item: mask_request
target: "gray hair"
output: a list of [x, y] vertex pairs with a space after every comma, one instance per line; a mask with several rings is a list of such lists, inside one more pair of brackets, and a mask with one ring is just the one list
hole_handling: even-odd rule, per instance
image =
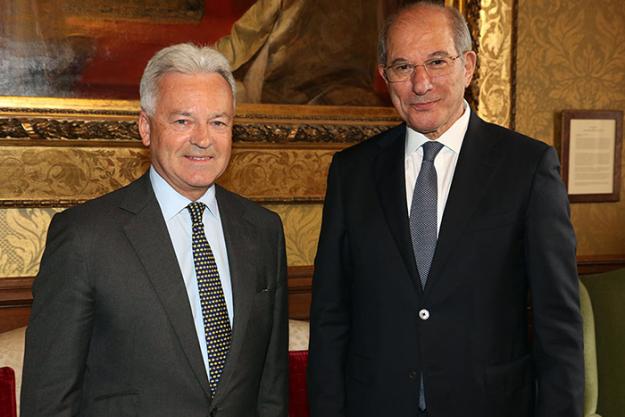
[[406, 11], [424, 7], [436, 8], [444, 11], [448, 18], [453, 38], [455, 48], [459, 54], [472, 50], [472, 41], [469, 29], [465, 18], [460, 14], [458, 10], [452, 7], [448, 7], [432, 1], [419, 1], [419, 2], [407, 5], [392, 15], [387, 19], [379, 36], [378, 41], [378, 62], [382, 65], [386, 65], [387, 55], [387, 46], [389, 31], [396, 21], [398, 17], [405, 13]]
[[207, 46], [199, 46], [189, 43], [183, 43], [170, 46], [160, 50], [149, 61], [144, 71], [140, 84], [140, 100], [141, 108], [150, 116], [154, 116], [159, 90], [158, 82], [167, 73], [176, 72], [185, 74], [216, 73], [222, 76], [228, 83], [231, 89], [234, 101], [236, 94], [236, 86], [234, 78], [231, 72], [228, 60], [218, 51]]

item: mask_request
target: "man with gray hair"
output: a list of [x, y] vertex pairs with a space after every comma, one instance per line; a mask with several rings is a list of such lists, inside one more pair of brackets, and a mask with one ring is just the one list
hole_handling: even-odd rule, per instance
[[[313, 281], [309, 370], [311, 417], [420, 417], [581, 417], [584, 391], [582, 333], [575, 254], [575, 236], [570, 222], [566, 190], [560, 178], [557, 154], [551, 146], [481, 120], [462, 98], [475, 70], [476, 58], [466, 24], [458, 11], [430, 2], [418, 2], [403, 9], [390, 20], [381, 36], [379, 71], [386, 82], [394, 106], [404, 123], [364, 142], [336, 154], [331, 165]], [[528, 305], [532, 306], [532, 320], [529, 326]]]
[[50, 225], [45, 252], [33, 288], [33, 308], [27, 332], [21, 403], [21, 417], [51, 416], [250, 417], [287, 417], [287, 301], [285, 248], [281, 221], [277, 215], [215, 184], [230, 161], [234, 114], [234, 83], [226, 58], [211, 48], [179, 43], [159, 51], [148, 63], [141, 81], [141, 111], [138, 124], [143, 144], [151, 150], [151, 167], [143, 177], [121, 189], [56, 215]]

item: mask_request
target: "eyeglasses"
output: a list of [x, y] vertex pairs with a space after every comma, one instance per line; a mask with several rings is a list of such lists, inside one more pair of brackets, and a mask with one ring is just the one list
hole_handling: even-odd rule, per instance
[[454, 57], [447, 56], [445, 57], [438, 57], [430, 59], [421, 64], [415, 64], [401, 61], [384, 67], [384, 73], [387, 81], [393, 83], [406, 81], [410, 79], [418, 66], [423, 66], [427, 74], [433, 78], [448, 75], [451, 71], [455, 60], [462, 56], [461, 54]]

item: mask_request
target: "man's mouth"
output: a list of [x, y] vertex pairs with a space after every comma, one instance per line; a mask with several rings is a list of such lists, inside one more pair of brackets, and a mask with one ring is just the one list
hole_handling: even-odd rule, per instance
[[437, 104], [438, 100], [429, 100], [431, 101], [423, 102], [416, 102], [410, 103], [410, 108], [411, 108], [416, 111], [428, 111], [433, 109]]
[[202, 156], [186, 155], [185, 157], [190, 160], [193, 161], [200, 161], [198, 162], [207, 161], [213, 159], [213, 156], [208, 155], [206, 156]]

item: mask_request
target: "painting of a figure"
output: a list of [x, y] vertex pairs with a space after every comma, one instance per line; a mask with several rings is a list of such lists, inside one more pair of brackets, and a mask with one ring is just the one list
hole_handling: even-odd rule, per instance
[[386, 17], [407, 0], [222, 0], [218, 2], [207, 0], [17, 0], [4, 5], [0, 18], [0, 95], [132, 99], [138, 99], [138, 84], [145, 62], [157, 50], [167, 45], [184, 41], [213, 45], [229, 58], [237, 80], [239, 102], [285, 104], [368, 105], [376, 106], [389, 104], [383, 83], [376, 74], [376, 50], [377, 34]]

